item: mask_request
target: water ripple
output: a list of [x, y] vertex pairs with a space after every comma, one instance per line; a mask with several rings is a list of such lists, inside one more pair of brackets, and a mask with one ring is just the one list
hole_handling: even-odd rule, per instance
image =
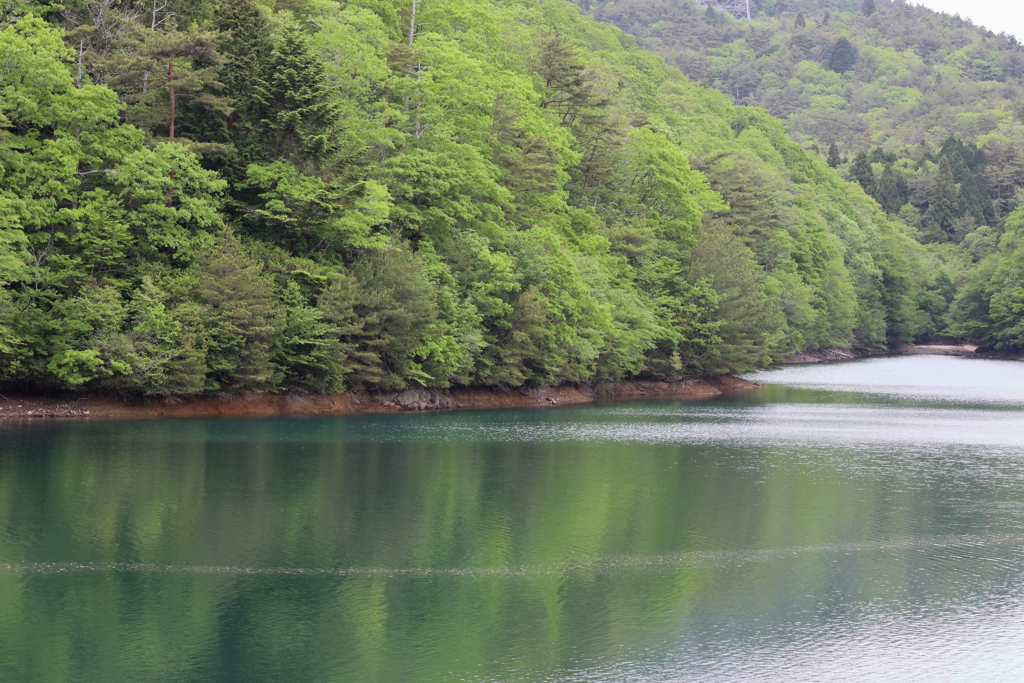
[[879, 541], [857, 542], [742, 550], [700, 550], [671, 553], [636, 555], [608, 555], [590, 560], [567, 560], [555, 563], [474, 567], [292, 567], [288, 566], [260, 567], [229, 565], [194, 565], [124, 562], [26, 562], [0, 563], [0, 575], [22, 574], [133, 573], [220, 575], [324, 576], [369, 576], [390, 578], [413, 577], [464, 577], [468, 578], [548, 576], [572, 573], [610, 574], [671, 572], [687, 566], [730, 566], [746, 563], [769, 562], [808, 554], [884, 552], [916, 550], [923, 551], [941, 550], [948, 551], [959, 548], [990, 549], [995, 547], [1024, 546], [1024, 535], [1003, 534], [921, 537]]

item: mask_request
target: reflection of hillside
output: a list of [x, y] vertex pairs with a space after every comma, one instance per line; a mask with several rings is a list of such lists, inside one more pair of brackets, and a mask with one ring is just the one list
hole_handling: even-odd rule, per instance
[[[858, 636], [870, 620], [899, 621], [914, 603], [943, 613], [968, 601], [988, 606], [990, 586], [1007, 584], [1019, 570], [1016, 507], [991, 514], [988, 499], [1017, 505], [1019, 475], [1011, 461], [962, 436], [972, 419], [900, 403], [822, 403], [827, 393], [774, 389], [704, 404], [632, 403], [585, 409], [326, 418], [24, 425], [6, 428], [0, 464], [0, 592], [0, 643], [7, 671], [30, 672], [33, 680], [150, 680], [153, 665], [170, 677], [201, 680], [449, 680], [451, 676], [490, 676], [504, 681], [571, 680], [574, 668], [650, 667], [691, 671], [711, 655], [716, 667], [740, 666], [747, 655], [722, 649], [728, 643], [770, 643], [808, 617], [818, 625], [807, 647]], [[907, 420], [927, 421], [928, 443], [917, 444], [905, 434]], [[1021, 418], [977, 406], [973, 421]], [[642, 441], [658, 432], [678, 436], [656, 445]], [[855, 422], [869, 439], [840, 436]], [[43, 654], [68, 653], [54, 662]], [[619, 438], [633, 428], [638, 439]]]

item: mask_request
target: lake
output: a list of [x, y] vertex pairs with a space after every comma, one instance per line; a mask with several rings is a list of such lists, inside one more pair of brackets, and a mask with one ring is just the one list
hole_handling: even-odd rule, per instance
[[764, 389], [705, 401], [612, 403], [552, 409], [331, 417], [0, 423], [0, 680], [7, 682], [500, 682], [1007, 681], [1024, 680], [1024, 362], [915, 356], [785, 368], [751, 375]]

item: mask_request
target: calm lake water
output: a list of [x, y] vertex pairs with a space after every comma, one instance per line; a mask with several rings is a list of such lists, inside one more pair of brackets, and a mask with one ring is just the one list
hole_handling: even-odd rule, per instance
[[757, 374], [765, 389], [712, 401], [622, 403], [562, 409], [312, 418], [20, 423], [0, 425], [0, 682], [440, 682], [885, 681], [976, 682], [1024, 680], [1024, 363], [940, 357], [904, 357], [790, 368]]

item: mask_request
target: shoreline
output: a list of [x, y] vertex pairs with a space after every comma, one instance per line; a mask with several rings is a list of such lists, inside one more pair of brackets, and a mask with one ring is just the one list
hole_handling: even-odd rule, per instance
[[890, 349], [866, 350], [847, 348], [824, 349], [799, 353], [777, 362], [784, 365], [842, 361], [868, 357], [918, 355], [934, 355], [968, 357], [1002, 360], [1024, 360], [1020, 354], [990, 351], [978, 352], [978, 346], [965, 344], [961, 345], [904, 345]]
[[103, 395], [51, 396], [28, 394], [0, 394], [0, 421], [26, 419], [140, 419], [147, 418], [307, 416], [405, 412], [431, 410], [459, 410], [548, 407], [583, 404], [610, 400], [672, 398], [699, 399], [758, 388], [759, 384], [730, 375], [690, 379], [675, 382], [629, 381], [613, 384], [581, 384], [537, 387], [499, 388], [412, 389], [394, 392], [357, 390], [334, 394], [273, 393], [259, 394], [251, 392], [189, 397], [149, 397], [117, 398]]

